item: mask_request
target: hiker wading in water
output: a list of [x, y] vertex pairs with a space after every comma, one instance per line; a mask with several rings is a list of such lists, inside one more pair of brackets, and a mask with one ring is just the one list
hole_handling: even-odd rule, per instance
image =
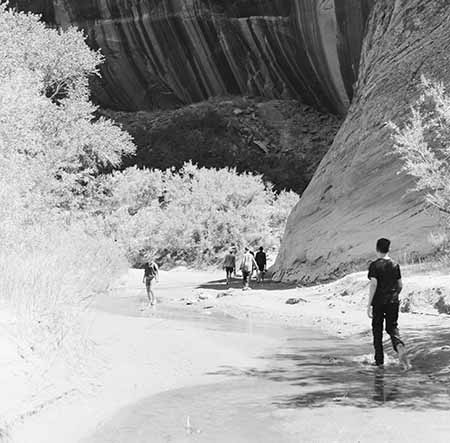
[[368, 301], [367, 314], [372, 320], [373, 343], [375, 350], [375, 365], [382, 368], [384, 363], [383, 338], [383, 323], [386, 322], [386, 332], [390, 335], [393, 347], [398, 354], [401, 363], [405, 370], [410, 368], [410, 364], [406, 353], [405, 346], [400, 337], [398, 326], [399, 302], [399, 295], [402, 289], [402, 284], [400, 266], [389, 257], [390, 240], [382, 238], [377, 241], [376, 248], [378, 259], [371, 263], [369, 267], [368, 277], [370, 281], [369, 297]]
[[157, 283], [159, 280], [159, 272], [157, 264], [153, 260], [149, 260], [144, 266], [144, 273], [143, 282], [146, 286], [147, 295], [150, 305], [154, 307], [156, 300], [153, 288], [155, 280]]

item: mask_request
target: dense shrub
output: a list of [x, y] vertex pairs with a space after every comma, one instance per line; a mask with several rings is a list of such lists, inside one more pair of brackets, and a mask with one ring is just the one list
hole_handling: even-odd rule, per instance
[[444, 214], [450, 214], [450, 99], [443, 84], [431, 82], [422, 76], [422, 95], [412, 108], [412, 115], [401, 128], [393, 123], [389, 124], [394, 132], [394, 151], [401, 155], [404, 160], [403, 170], [417, 179], [416, 189], [424, 194], [428, 203]]
[[81, 32], [71, 29], [64, 32], [46, 28], [37, 16], [8, 10], [6, 4], [1, 4], [0, 10], [0, 240], [2, 247], [0, 253], [0, 299], [12, 307], [17, 318], [18, 331], [31, 343], [28, 349], [37, 349], [40, 342], [47, 351], [61, 346], [73, 327], [77, 312], [85, 306], [93, 292], [105, 287], [123, 262], [116, 244], [105, 237], [103, 225], [94, 218], [87, 218], [83, 210], [88, 200], [88, 191], [93, 187], [100, 168], [118, 164], [123, 156], [133, 152], [134, 148], [129, 136], [106, 119], [93, 119], [95, 108], [89, 100], [88, 77], [97, 73], [97, 66], [102, 60], [100, 54], [89, 49]]
[[294, 192], [275, 193], [261, 178], [247, 173], [239, 174], [233, 169], [214, 169], [200, 168], [187, 162], [178, 172], [172, 169], [163, 171], [132, 168], [113, 174], [105, 179], [101, 191], [102, 198], [97, 206], [101, 208], [109, 208], [106, 216], [111, 232], [126, 251], [132, 264], [139, 264], [144, 257], [153, 256], [162, 263], [211, 264], [220, 260], [225, 249], [233, 245], [240, 247], [244, 245], [274, 247], [279, 245], [288, 214], [298, 199]]

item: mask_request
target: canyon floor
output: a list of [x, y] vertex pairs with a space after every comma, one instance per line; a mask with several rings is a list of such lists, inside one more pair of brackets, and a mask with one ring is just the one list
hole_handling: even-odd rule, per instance
[[14, 354], [15, 347], [6, 331], [8, 316], [2, 315], [2, 385], [6, 387], [1, 406], [3, 426], [0, 440], [24, 443], [53, 442], [234, 442], [425, 441], [447, 441], [450, 428], [448, 421], [450, 364], [450, 316], [439, 312], [445, 309], [445, 299], [450, 290], [450, 277], [442, 273], [413, 267], [404, 272], [403, 312], [400, 317], [400, 327], [411, 356], [413, 369], [405, 373], [401, 369], [386, 341], [387, 367], [381, 373], [370, 366], [372, 355], [370, 322], [366, 315], [367, 282], [365, 273], [353, 274], [335, 282], [312, 287], [252, 282], [252, 290], [243, 292], [238, 278], [227, 288], [221, 271], [201, 272], [181, 268], [161, 274], [161, 280], [156, 287], [158, 303], [153, 309], [147, 306], [140, 271], [132, 270], [115, 284], [111, 293], [99, 296], [84, 319], [90, 330], [83, 361], [71, 371], [62, 366], [44, 374], [37, 374], [19, 357]]

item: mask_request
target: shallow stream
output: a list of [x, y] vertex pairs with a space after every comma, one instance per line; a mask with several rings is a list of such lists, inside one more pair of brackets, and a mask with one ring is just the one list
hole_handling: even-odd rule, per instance
[[[363, 423], [368, 422], [374, 417], [401, 417], [418, 417], [417, 413], [432, 411], [446, 415], [450, 406], [448, 378], [442, 354], [446, 355], [444, 342], [449, 339], [449, 335], [443, 336], [441, 331], [430, 331], [430, 338], [439, 338], [440, 342], [432, 341], [434, 346], [441, 349], [440, 353], [433, 353], [422, 334], [412, 337], [413, 361], [415, 368], [407, 374], [403, 372], [392, 357], [388, 357], [385, 370], [381, 371], [371, 367], [371, 337], [367, 336], [344, 340], [327, 336], [315, 330], [302, 328], [286, 328], [238, 320], [215, 312], [199, 311], [160, 304], [151, 315], [155, 317], [175, 319], [186, 325], [219, 331], [223, 334], [238, 333], [245, 342], [254, 334], [275, 338], [279, 346], [259, 356], [254, 367], [221, 367], [216, 370], [217, 382], [160, 393], [145, 399], [118, 412], [110, 421], [99, 428], [85, 443], [135, 443], [188, 442], [247, 443], [317, 441], [366, 441]], [[421, 424], [414, 422], [406, 427], [413, 434], [400, 434], [414, 441], [414, 429]], [[129, 297], [127, 302], [118, 300], [113, 312], [121, 312], [129, 301]], [[449, 441], [446, 428], [442, 441]], [[424, 418], [424, 426], [430, 426], [429, 422]], [[440, 427], [434, 435], [441, 435]], [[432, 424], [437, 426], [438, 418]]]

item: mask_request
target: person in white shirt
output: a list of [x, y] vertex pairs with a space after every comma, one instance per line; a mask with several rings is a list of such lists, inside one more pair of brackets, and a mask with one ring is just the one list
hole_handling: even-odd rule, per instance
[[247, 247], [245, 247], [244, 254], [241, 261], [240, 269], [242, 273], [243, 283], [243, 290], [247, 290], [251, 288], [249, 288], [249, 284], [250, 276], [254, 268], [257, 269], [258, 267], [254, 257], [250, 252], [250, 249]]

